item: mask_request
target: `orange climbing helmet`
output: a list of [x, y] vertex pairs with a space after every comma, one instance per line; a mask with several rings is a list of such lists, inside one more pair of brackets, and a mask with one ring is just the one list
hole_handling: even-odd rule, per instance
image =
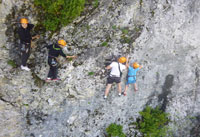
[[65, 47], [67, 44], [65, 40], [62, 39], [58, 41], [58, 45], [59, 44]]
[[117, 60], [121, 63], [125, 63], [126, 61], [126, 57], [121, 57]]
[[28, 19], [25, 18], [21, 18], [20, 21], [20, 23], [28, 24]]
[[133, 63], [133, 68], [136, 69], [139, 67], [139, 64], [136, 62]]

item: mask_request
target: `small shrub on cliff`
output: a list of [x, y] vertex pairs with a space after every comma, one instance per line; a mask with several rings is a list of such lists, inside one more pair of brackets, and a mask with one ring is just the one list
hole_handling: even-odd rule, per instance
[[129, 30], [125, 28], [123, 30], [122, 28], [122, 32], [125, 36], [126, 35], [129, 33]]
[[168, 117], [168, 114], [159, 109], [159, 107], [157, 107], [154, 109], [148, 106], [143, 110], [144, 111], [139, 112], [141, 116], [141, 118], [137, 121], [136, 125], [139, 130], [143, 135], [145, 137], [165, 137], [167, 133], [167, 129], [166, 124], [170, 121]]
[[105, 46], [104, 47], [108, 46], [108, 41], [107, 43], [106, 41], [102, 43], [101, 46]]
[[88, 75], [90, 76], [96, 74], [93, 72], [89, 72]]
[[109, 136], [110, 137], [124, 137], [127, 136], [123, 133], [122, 128], [123, 130], [123, 126], [115, 124], [116, 123], [113, 123], [109, 125], [106, 129], [106, 131]]
[[65, 26], [73, 21], [76, 17], [80, 16], [80, 14], [83, 10], [84, 8], [85, 0], [34, 0], [34, 3], [37, 8], [39, 13], [41, 17], [41, 24], [47, 29], [45, 30], [55, 31], [62, 27], [63, 26]]
[[14, 62], [16, 61], [11, 60], [9, 60], [8, 59], [7, 64], [13, 67], [14, 68], [18, 67], [16, 66], [18, 65]]
[[99, 0], [94, 0], [93, 7], [96, 7], [94, 8], [98, 7], [99, 4]]

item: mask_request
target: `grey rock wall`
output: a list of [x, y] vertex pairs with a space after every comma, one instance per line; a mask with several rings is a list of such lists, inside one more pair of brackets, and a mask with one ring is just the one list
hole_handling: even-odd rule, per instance
[[[165, 111], [170, 114], [171, 121], [170, 125], [173, 136], [195, 137], [200, 134], [199, 129], [200, 102], [199, 79], [199, 37], [200, 33], [199, 28], [199, 18], [200, 2], [197, 0], [180, 0], [174, 1], [168, 0], [164, 1], [158, 0], [142, 0], [138, 1], [134, 0], [101, 0], [98, 8], [88, 15], [79, 23], [69, 25], [61, 29], [59, 33], [53, 35], [52, 40], [63, 38], [67, 40], [68, 46], [64, 51], [70, 55], [77, 54], [78, 58], [72, 61], [68, 61], [60, 57], [60, 62], [59, 75], [62, 81], [55, 83], [45, 83], [44, 80], [48, 72], [47, 57], [47, 51], [42, 47], [52, 42], [48, 37], [48, 33], [35, 43], [38, 46], [33, 51], [29, 61], [29, 67], [31, 67], [31, 72], [26, 72], [8, 65], [7, 61], [12, 60], [19, 61], [19, 57], [15, 51], [18, 41], [15, 34], [16, 25], [8, 24], [9, 20], [16, 21], [22, 16], [29, 16], [30, 22], [37, 23], [31, 4], [24, 1], [7, 1], [2, 1], [0, 12], [1, 19], [0, 45], [1, 49], [0, 54], [0, 94], [1, 106], [0, 110], [2, 123], [0, 129], [4, 129], [0, 136], [24, 136], [47, 137], [67, 136], [88, 137], [105, 137], [105, 128], [111, 123], [115, 122], [123, 125], [125, 133], [129, 136], [134, 136], [137, 131], [128, 124], [135, 121], [141, 111], [147, 104], [154, 107], [158, 105]], [[105, 64], [114, 55], [129, 55], [131, 59], [131, 63], [136, 61], [143, 65], [143, 69], [138, 72], [137, 83], [139, 89], [138, 93], [133, 91], [133, 86], [131, 85], [126, 96], [118, 97], [116, 84], [112, 87], [107, 101], [103, 99], [106, 82], [106, 77]], [[125, 82], [126, 72], [124, 72], [122, 86], [125, 87]]]

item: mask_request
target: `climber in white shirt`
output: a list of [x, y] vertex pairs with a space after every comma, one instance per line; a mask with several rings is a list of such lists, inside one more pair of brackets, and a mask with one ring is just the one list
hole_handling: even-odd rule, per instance
[[118, 86], [119, 96], [121, 96], [121, 78], [122, 72], [125, 68], [126, 70], [126, 66], [122, 64], [124, 63], [128, 62], [127, 61], [126, 57], [120, 57], [118, 60], [118, 62], [112, 62], [108, 67], [107, 65], [106, 69], [111, 69], [111, 70], [110, 74], [107, 79], [107, 84], [104, 96], [104, 99], [106, 99], [108, 95], [110, 89], [112, 85], [112, 83], [115, 83], [113, 82], [117, 83]]

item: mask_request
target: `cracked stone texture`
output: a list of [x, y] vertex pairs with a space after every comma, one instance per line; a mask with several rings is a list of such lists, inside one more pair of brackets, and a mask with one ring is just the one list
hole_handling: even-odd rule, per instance
[[[147, 105], [154, 107], [158, 105], [169, 114], [172, 121], [169, 125], [173, 136], [192, 137], [199, 135], [200, 97], [199, 75], [200, 69], [199, 58], [200, 17], [199, 13], [200, 1], [196, 0], [179, 0], [175, 1], [169, 0], [164, 1], [160, 0], [144, 0], [140, 1], [132, 0], [99, 0], [99, 6], [89, 14], [85, 16], [81, 22], [64, 27], [58, 34], [54, 34], [51, 40], [48, 39], [48, 33], [40, 38], [35, 44], [37, 48], [33, 49], [32, 54], [27, 65], [31, 68], [30, 72], [21, 71], [19, 67], [14, 68], [6, 63], [10, 60], [14, 60], [18, 66], [20, 62], [17, 50], [18, 42], [16, 35], [16, 31], [17, 25], [8, 22], [15, 22], [22, 16], [28, 16], [30, 21], [35, 24], [37, 22], [31, 2], [21, 1], [2, 0], [0, 7], [0, 31], [0, 105], [1, 120], [2, 122], [0, 127], [1, 131], [0, 136], [53, 137], [102, 137], [106, 136], [105, 128], [112, 122], [123, 125], [123, 129], [127, 136], [134, 136], [138, 131], [128, 124], [135, 121], [138, 116], [140, 111]], [[138, 73], [137, 80], [139, 91], [135, 93], [133, 90], [133, 85], [130, 86], [127, 96], [118, 97], [116, 84], [112, 87], [107, 100], [103, 100], [102, 96], [105, 90], [106, 78], [105, 64], [109, 64], [109, 59], [114, 55], [129, 55], [131, 63], [135, 61], [144, 66]], [[72, 61], [68, 61], [60, 57], [60, 62], [59, 75], [62, 81], [54, 83], [45, 83], [44, 80], [48, 72], [47, 57], [47, 50], [42, 47], [50, 43], [59, 38], [67, 39], [68, 47], [63, 50], [70, 55], [78, 55], [77, 59]], [[126, 72], [123, 73], [122, 87], [125, 87]], [[9, 128], [5, 128], [8, 124]]]

